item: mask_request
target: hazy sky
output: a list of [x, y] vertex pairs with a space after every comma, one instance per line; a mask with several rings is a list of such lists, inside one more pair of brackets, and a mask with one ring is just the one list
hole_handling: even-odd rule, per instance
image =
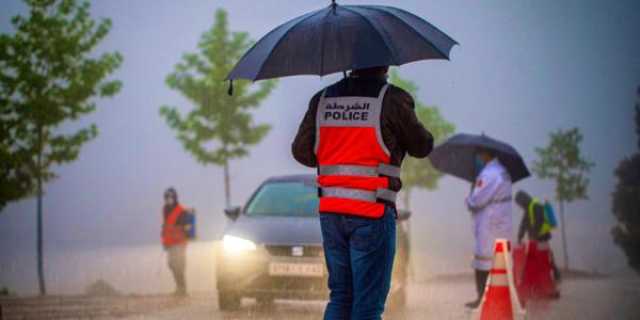
[[[626, 272], [623, 254], [613, 245], [609, 231], [614, 222], [610, 208], [614, 183], [613, 171], [619, 160], [635, 151], [632, 115], [636, 88], [640, 83], [640, 3], [631, 1], [380, 1], [338, 1], [350, 4], [392, 4], [417, 14], [442, 29], [462, 45], [453, 48], [450, 61], [422, 61], [399, 67], [400, 74], [419, 84], [418, 98], [427, 104], [439, 106], [444, 117], [455, 124], [458, 132], [484, 133], [512, 143], [530, 164], [535, 158], [534, 147], [546, 144], [550, 130], [578, 126], [584, 134], [583, 152], [594, 163], [588, 201], [579, 201], [567, 207], [571, 260], [576, 267], [612, 272]], [[46, 186], [45, 209], [45, 251], [51, 255], [61, 251], [111, 246], [129, 246], [158, 244], [162, 190], [169, 186], [177, 187], [182, 202], [197, 209], [200, 236], [209, 240], [218, 237], [226, 221], [222, 212], [224, 204], [222, 169], [202, 166], [185, 152], [157, 111], [162, 104], [175, 105], [185, 112], [193, 107], [176, 92], [169, 90], [164, 80], [184, 53], [194, 51], [201, 34], [212, 25], [215, 8], [228, 9], [231, 30], [248, 31], [254, 40], [289, 19], [329, 4], [325, 1], [118, 1], [93, 1], [91, 11], [95, 17], [111, 17], [114, 26], [98, 52], [119, 50], [125, 61], [113, 77], [123, 81], [123, 89], [115, 98], [98, 101], [98, 111], [82, 119], [81, 124], [97, 123], [101, 134], [83, 148], [78, 161], [55, 169], [61, 177]], [[284, 78], [255, 114], [257, 121], [273, 124], [273, 130], [248, 158], [231, 163], [233, 203], [242, 204], [257, 185], [271, 175], [314, 172], [296, 163], [290, 155], [290, 144], [310, 98], [316, 91], [340, 78], [336, 75], [322, 78], [309, 76]], [[437, 191], [415, 193], [413, 223], [415, 248], [424, 256], [449, 257], [466, 269], [471, 247], [470, 220], [462, 202], [469, 184], [446, 177]], [[24, 275], [21, 281], [35, 282], [35, 200], [29, 199], [8, 205], [0, 215], [0, 282], [11, 282], [19, 269]], [[20, 2], [6, 0], [0, 6], [0, 32], [11, 32], [10, 17], [25, 10]], [[515, 186], [541, 196], [552, 196], [553, 185], [531, 177]], [[432, 269], [445, 263], [426, 261]], [[60, 130], [74, 129], [77, 125], [70, 124]], [[518, 222], [522, 212], [514, 210]], [[553, 245], [559, 249], [559, 235]]]

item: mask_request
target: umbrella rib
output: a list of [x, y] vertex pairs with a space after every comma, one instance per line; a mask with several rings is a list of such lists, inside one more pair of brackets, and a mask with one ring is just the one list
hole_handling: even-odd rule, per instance
[[[320, 42], [321, 40], [320, 49], [320, 66], [319, 73], [322, 77], [324, 74], [324, 68], [325, 40], [325, 33], [326, 35], [325, 29], [327, 24], [323, 21], [321, 25], [321, 29]], [[331, 9], [325, 14], [325, 18], [331, 13]]]
[[386, 6], [383, 5], [379, 6], [370, 6], [372, 7], [385, 12], [390, 13], [388, 10], [392, 10], [391, 11], [395, 10], [407, 15], [413, 16], [422, 21], [437, 31], [448, 39], [456, 45], [460, 45], [457, 41], [450, 36], [439, 28], [428, 21], [412, 13], [400, 8], [396, 7]]
[[377, 33], [391, 54], [392, 55], [393, 65], [399, 65], [396, 53], [389, 45], [390, 41], [386, 41], [386, 33], [384, 36], [382, 31], [377, 28], [366, 16], [356, 10], [349, 8], [346, 6], [342, 6], [342, 8], [355, 14], [359, 16], [365, 20], [373, 29], [377, 31]]
[[[436, 46], [428, 39], [419, 32], [410, 24], [405, 21], [399, 17], [386, 10], [384, 7], [380, 6], [373, 7], [372, 5], [372, 9], [377, 10], [399, 21], [414, 33], [416, 34], [432, 47], [435, 50], [443, 56], [446, 60], [450, 60], [449, 56], [446, 54]], [[435, 27], [428, 22], [426, 23], [435, 28]], [[419, 18], [422, 20], [426, 22], [426, 20]], [[443, 32], [436, 28], [439, 32]], [[457, 44], [456, 40], [450, 39], [453, 40]]]
[[271, 57], [271, 55], [276, 49], [280, 44], [285, 37], [296, 27], [305, 21], [316, 15], [321, 12], [328, 9], [322, 9], [320, 10], [315, 11], [317, 12], [310, 13], [310, 14], [291, 26], [286, 32], [284, 32], [283, 36], [279, 38], [273, 46], [266, 58], [265, 58], [261, 64], [259, 69], [254, 78], [256, 78], [253, 80], [258, 80], [259, 77], [267, 60]]

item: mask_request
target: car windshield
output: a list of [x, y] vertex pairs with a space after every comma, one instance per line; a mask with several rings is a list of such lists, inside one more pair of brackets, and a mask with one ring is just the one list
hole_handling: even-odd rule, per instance
[[317, 188], [313, 182], [307, 182], [297, 181], [295, 182], [276, 182], [264, 184], [258, 191], [246, 208], [245, 213], [250, 216], [290, 216], [307, 217], [316, 216], [318, 211], [318, 201]]

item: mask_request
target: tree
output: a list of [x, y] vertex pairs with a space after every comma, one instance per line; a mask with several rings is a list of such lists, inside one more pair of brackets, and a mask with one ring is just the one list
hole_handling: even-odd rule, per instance
[[[413, 82], [402, 78], [395, 69], [390, 72], [390, 82], [411, 94], [415, 102], [415, 110], [417, 117], [422, 123], [432, 134], [436, 143], [443, 141], [455, 131], [455, 126], [442, 117], [437, 106], [425, 106], [417, 97], [418, 86]], [[402, 199], [405, 209], [410, 210], [410, 204], [411, 192], [416, 188], [423, 188], [429, 190], [437, 189], [438, 181], [443, 174], [434, 168], [429, 161], [408, 157], [403, 161], [401, 176], [403, 187]]]
[[[624, 251], [627, 256], [629, 265], [640, 274], [640, 152], [636, 152], [630, 157], [622, 160], [615, 171], [618, 181], [615, 191], [613, 193], [612, 205], [613, 213], [618, 221], [618, 224], [612, 229], [612, 233], [615, 243]], [[640, 87], [638, 87], [637, 95], [638, 96], [635, 107], [635, 113], [636, 133], [638, 136], [638, 150], [640, 151]]]
[[187, 151], [193, 155], [197, 161], [204, 165], [214, 164], [224, 167], [225, 204], [229, 206], [231, 202], [230, 189], [229, 164], [230, 160], [248, 156], [248, 147], [259, 143], [270, 130], [269, 124], [254, 124], [250, 111], [255, 108], [268, 96], [275, 86], [274, 80], [262, 81], [258, 89], [250, 92], [249, 81], [234, 81], [234, 96], [227, 95], [227, 85], [223, 80], [251, 43], [246, 32], [229, 32], [226, 12], [220, 8], [215, 14], [215, 20], [212, 28], [203, 34], [198, 45], [199, 53], [188, 53], [183, 55], [182, 61], [175, 66], [175, 70], [167, 77], [166, 82], [171, 89], [179, 91], [183, 95], [196, 107], [185, 116], [181, 115], [177, 108], [172, 106], [162, 106], [160, 112], [170, 127], [177, 132], [177, 137]]
[[588, 199], [587, 192], [589, 181], [586, 175], [595, 164], [585, 159], [581, 154], [580, 147], [583, 137], [578, 128], [574, 128], [567, 130], [559, 130], [550, 134], [550, 142], [545, 148], [536, 148], [535, 150], [539, 157], [539, 161], [534, 161], [533, 166], [534, 173], [541, 179], [550, 179], [555, 181], [555, 196], [560, 208], [561, 228], [564, 258], [564, 265], [565, 269], [569, 269], [569, 259], [567, 247], [565, 213], [564, 209], [565, 205], [579, 199]]
[[83, 144], [96, 137], [98, 132], [95, 123], [71, 133], [62, 133], [58, 126], [68, 123], [94, 111], [96, 106], [92, 98], [113, 96], [120, 90], [121, 82], [105, 79], [120, 66], [123, 57], [118, 53], [104, 53], [98, 56], [92, 51], [110, 31], [111, 21], [104, 18], [97, 23], [89, 15], [89, 2], [78, 3], [74, 0], [24, 0], [30, 10], [28, 16], [14, 16], [11, 21], [15, 31], [13, 35], [0, 34], [0, 129], [1, 135], [0, 156], [3, 161], [0, 177], [2, 196], [1, 204], [35, 194], [37, 198], [37, 228], [38, 272], [40, 294], [46, 294], [42, 245], [42, 203], [44, 184], [56, 177], [51, 165], [67, 163], [76, 159]]

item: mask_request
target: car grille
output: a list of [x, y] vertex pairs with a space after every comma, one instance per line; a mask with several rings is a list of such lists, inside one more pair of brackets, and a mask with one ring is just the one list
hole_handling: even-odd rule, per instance
[[[271, 256], [293, 256], [292, 249], [295, 246], [281, 245], [266, 245], [266, 249]], [[320, 246], [303, 246], [303, 257], [319, 257], [323, 255], [323, 248]]]

